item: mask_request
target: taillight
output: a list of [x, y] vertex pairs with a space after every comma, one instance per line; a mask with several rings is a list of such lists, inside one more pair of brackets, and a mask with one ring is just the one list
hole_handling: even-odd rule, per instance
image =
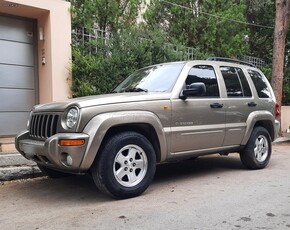
[[275, 105], [275, 116], [276, 118], [280, 116], [281, 113], [279, 108], [279, 104], [277, 102]]

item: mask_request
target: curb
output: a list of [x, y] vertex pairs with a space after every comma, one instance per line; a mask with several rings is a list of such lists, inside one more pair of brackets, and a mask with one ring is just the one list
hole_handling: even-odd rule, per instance
[[287, 136], [282, 136], [284, 137], [280, 137], [276, 139], [273, 143], [274, 144], [281, 144], [290, 143], [290, 138]]
[[19, 179], [35, 178], [38, 177], [43, 176], [43, 174], [39, 169], [37, 166], [11, 166], [13, 167], [8, 167], [0, 168], [0, 181], [7, 181]]
[[26, 159], [20, 154], [18, 152], [14, 152], [12, 153], [1, 153], [0, 156], [0, 181], [7, 181], [19, 179], [34, 178], [38, 177], [43, 176], [43, 174], [39, 169], [35, 163]]
[[290, 143], [290, 140], [286, 141], [274, 142], [273, 141], [273, 145], [277, 145]]

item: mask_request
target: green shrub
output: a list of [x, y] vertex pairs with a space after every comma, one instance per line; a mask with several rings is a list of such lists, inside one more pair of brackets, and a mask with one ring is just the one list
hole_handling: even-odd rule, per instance
[[146, 66], [159, 63], [179, 60], [183, 60], [185, 51], [184, 47], [177, 45], [165, 45], [167, 42], [164, 35], [157, 31], [151, 32], [145, 31], [139, 28], [128, 28], [130, 29], [122, 30], [104, 42], [103, 38], [102, 40], [89, 41], [82, 44], [73, 45], [72, 85], [73, 97], [86, 96], [96, 94], [104, 94], [110, 92], [114, 87], [135, 70]]

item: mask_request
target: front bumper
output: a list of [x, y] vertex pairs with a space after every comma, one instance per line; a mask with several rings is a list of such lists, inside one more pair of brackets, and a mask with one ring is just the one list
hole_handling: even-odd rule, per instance
[[[56, 134], [49, 138], [44, 141], [34, 140], [30, 138], [28, 131], [24, 131], [16, 137], [15, 142], [16, 149], [26, 158], [34, 161], [39, 164], [43, 165], [50, 168], [54, 168], [58, 170], [75, 173], [79, 173], [81, 164], [85, 155], [86, 150], [89, 137], [87, 134], [79, 133], [60, 133]], [[81, 139], [85, 141], [84, 145], [76, 146], [63, 146], [59, 145], [59, 140], [78, 140]]]

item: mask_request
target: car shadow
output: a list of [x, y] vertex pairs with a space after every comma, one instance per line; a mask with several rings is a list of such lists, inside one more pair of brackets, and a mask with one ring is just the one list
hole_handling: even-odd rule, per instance
[[[98, 190], [90, 176], [68, 176], [68, 177], [53, 179], [46, 177], [26, 180], [19, 183], [14, 182], [14, 186], [17, 186], [17, 189], [13, 190], [16, 193], [12, 195], [17, 197], [17, 191], [21, 192], [21, 196], [28, 196], [25, 198], [35, 200], [36, 202], [47, 203], [60, 201], [63, 202], [78, 202], [82, 203], [101, 202], [113, 202], [115, 200], [106, 195], [105, 195]], [[196, 179], [212, 173], [215, 177], [217, 172], [227, 172], [241, 170], [245, 170], [238, 157], [234, 156], [227, 157], [216, 155], [211, 156], [201, 157], [196, 159], [186, 160], [173, 163], [158, 165], [153, 183], [154, 187], [165, 182], [169, 183], [177, 180]], [[152, 194], [154, 191], [150, 191], [146, 195]]]
[[206, 156], [193, 159], [184, 160], [182, 161], [159, 165], [156, 172], [155, 177], [155, 181], [156, 183], [168, 180], [172, 180], [181, 179], [187, 177], [197, 178], [201, 176], [204, 176], [208, 174], [212, 174], [214, 175], [219, 172], [228, 172], [232, 170], [236, 171], [237, 170], [245, 170], [245, 169], [240, 160], [237, 154], [232, 154], [228, 156], [221, 156], [216, 154], [214, 155]]

